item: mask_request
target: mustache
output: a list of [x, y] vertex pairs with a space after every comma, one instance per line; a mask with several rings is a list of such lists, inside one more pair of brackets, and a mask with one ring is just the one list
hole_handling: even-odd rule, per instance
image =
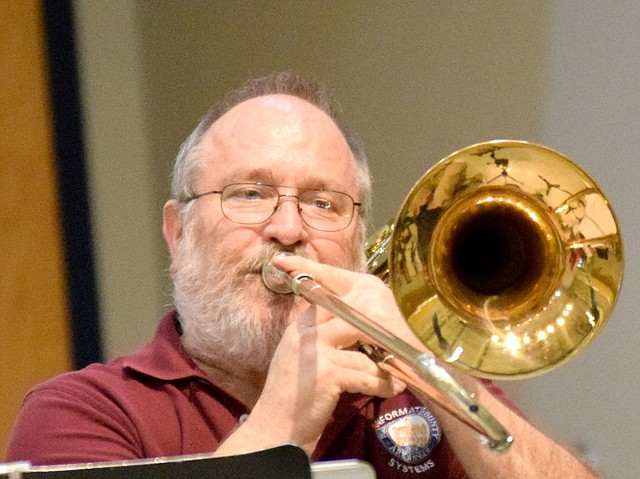
[[255, 281], [257, 275], [265, 288], [259, 288], [259, 294], [272, 308], [276, 308], [282, 312], [286, 311], [301, 299], [292, 294], [281, 294], [276, 292], [266, 285], [262, 277], [262, 271], [264, 266], [274, 255], [284, 252], [303, 257], [309, 257], [302, 246], [289, 247], [273, 244], [267, 244], [237, 265], [236, 274], [232, 275], [231, 282], [231, 286], [238, 289], [249, 284], [248, 280]]
[[235, 277], [237, 281], [241, 281], [252, 275], [261, 274], [263, 265], [275, 255], [279, 253], [284, 252], [303, 257], [309, 257], [302, 246], [285, 247], [273, 244], [269, 244], [262, 247], [257, 251], [237, 264]]

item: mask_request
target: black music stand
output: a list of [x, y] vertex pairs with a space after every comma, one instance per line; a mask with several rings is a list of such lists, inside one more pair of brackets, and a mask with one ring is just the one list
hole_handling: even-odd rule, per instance
[[17, 464], [13, 471], [0, 473], [0, 478], [15, 479], [192, 479], [196, 478], [263, 479], [280, 479], [284, 477], [294, 479], [311, 479], [311, 467], [307, 455], [300, 447], [286, 445], [247, 454], [215, 458], [210, 455], [198, 455], [104, 463], [73, 464], [64, 466], [36, 466], [30, 467], [26, 464]]

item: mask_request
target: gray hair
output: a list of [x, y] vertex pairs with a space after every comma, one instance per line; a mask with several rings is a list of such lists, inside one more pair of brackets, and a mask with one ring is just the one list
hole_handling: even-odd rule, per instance
[[312, 79], [293, 72], [279, 72], [263, 77], [250, 80], [242, 86], [226, 95], [222, 101], [212, 106], [180, 147], [174, 166], [171, 185], [173, 197], [179, 200], [184, 200], [196, 193], [194, 189], [196, 180], [200, 172], [202, 158], [198, 154], [201, 139], [214, 122], [234, 107], [243, 102], [256, 97], [277, 94], [291, 95], [307, 101], [327, 114], [336, 124], [342, 133], [356, 161], [357, 167], [356, 185], [362, 205], [360, 209], [360, 226], [363, 234], [371, 214], [371, 178], [367, 158], [362, 143], [354, 132], [345, 125], [338, 115], [334, 106], [330, 103], [325, 91]]

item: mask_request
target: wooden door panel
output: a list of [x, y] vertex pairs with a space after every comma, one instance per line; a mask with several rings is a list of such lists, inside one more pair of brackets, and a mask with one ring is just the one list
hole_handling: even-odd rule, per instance
[[35, 384], [71, 368], [71, 346], [61, 223], [57, 197], [55, 162], [52, 143], [52, 126], [41, 6], [38, 0], [0, 1], [0, 125], [0, 447], [0, 457], [4, 458], [10, 429], [25, 394]]

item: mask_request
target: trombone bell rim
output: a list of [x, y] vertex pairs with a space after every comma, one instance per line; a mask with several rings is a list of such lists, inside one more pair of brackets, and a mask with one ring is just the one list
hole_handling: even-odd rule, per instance
[[[619, 293], [623, 272], [623, 247], [617, 219], [607, 199], [592, 179], [571, 160], [549, 148], [524, 141], [496, 140], [472, 145], [453, 153], [436, 164], [417, 182], [407, 196], [393, 224], [384, 231], [392, 231], [388, 247], [386, 268], [376, 266], [385, 277], [410, 327], [435, 356], [474, 375], [492, 379], [519, 379], [538, 375], [555, 368], [577, 355], [600, 333], [610, 316]], [[503, 264], [491, 271], [492, 261], [501, 256], [482, 243], [486, 235], [507, 238], [493, 243], [515, 247]]]

